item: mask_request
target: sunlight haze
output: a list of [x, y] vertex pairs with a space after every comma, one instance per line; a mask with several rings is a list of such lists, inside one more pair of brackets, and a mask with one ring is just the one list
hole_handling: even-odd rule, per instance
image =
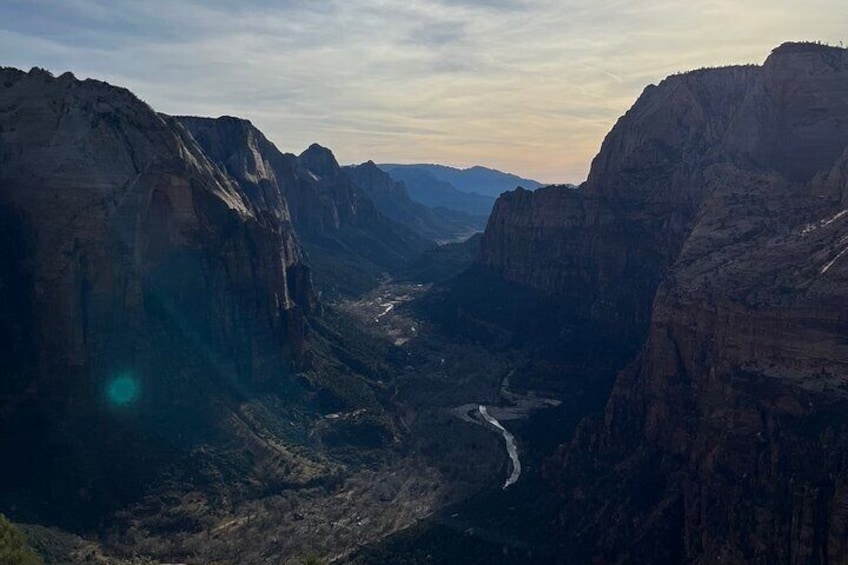
[[550, 182], [582, 182], [605, 134], [645, 87], [673, 73], [701, 67], [761, 62], [783, 41], [808, 40], [837, 44], [844, 39], [848, 10], [842, 0], [782, 1], [512, 1], [404, 2], [351, 0], [328, 2], [212, 1], [208, 2], [67, 0], [61, 1], [4, 1], [0, 7], [0, 49], [5, 67], [43, 67], [58, 75], [66, 70], [126, 87], [159, 111], [172, 114], [234, 115], [252, 120], [281, 150], [299, 153], [314, 141], [331, 148], [340, 162], [432, 162], [462, 167], [483, 165]]

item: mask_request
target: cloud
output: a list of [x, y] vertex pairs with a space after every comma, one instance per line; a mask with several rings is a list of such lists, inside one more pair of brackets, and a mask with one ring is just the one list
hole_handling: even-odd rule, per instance
[[58, 73], [67, 70], [126, 86], [160, 111], [211, 115], [232, 114], [250, 118], [282, 149], [298, 152], [315, 140], [332, 147], [342, 161], [442, 162], [463, 166], [483, 164], [551, 181], [581, 181], [604, 135], [648, 83], [657, 82], [668, 74], [702, 66], [762, 61], [772, 47], [788, 39], [840, 40], [841, 20], [831, 16], [844, 8], [835, 0], [810, 0], [802, 10], [787, 0], [714, 1], [650, 0], [496, 0], [331, 0], [320, 2], [253, 0], [244, 1], [12, 0], [0, 4], [0, 48], [6, 65], [47, 67]]

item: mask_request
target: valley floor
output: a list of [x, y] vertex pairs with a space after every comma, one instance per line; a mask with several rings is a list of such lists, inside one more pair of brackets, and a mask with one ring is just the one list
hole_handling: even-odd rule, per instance
[[[513, 391], [509, 385], [521, 362], [521, 355], [509, 351], [493, 352], [482, 346], [444, 338], [430, 323], [413, 315], [409, 304], [429, 292], [429, 285], [388, 282], [359, 299], [340, 302], [332, 306], [378, 340], [387, 341], [392, 351], [390, 365], [394, 375], [390, 382], [378, 383], [388, 391], [387, 406], [400, 434], [389, 446], [369, 449], [327, 448], [326, 459], [312, 459], [324, 472], [311, 481], [236, 501], [216, 500], [202, 492], [162, 486], [140, 503], [121, 512], [110, 534], [94, 542], [38, 526], [27, 527], [36, 546], [51, 562], [106, 563], [146, 563], [167, 562], [300, 563], [311, 554], [329, 562], [343, 561], [428, 518], [435, 519], [460, 503], [487, 492], [497, 497], [505, 489], [537, 480], [539, 465], [531, 445], [521, 438], [530, 417], [560, 406], [561, 401], [529, 390]], [[331, 412], [316, 415], [319, 427], [322, 419], [330, 425], [357, 417], [357, 413]], [[129, 555], [142, 555], [150, 561], [136, 560]]]

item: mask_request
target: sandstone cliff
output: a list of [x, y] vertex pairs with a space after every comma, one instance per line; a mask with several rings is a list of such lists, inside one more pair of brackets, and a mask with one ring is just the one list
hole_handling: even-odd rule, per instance
[[270, 211], [281, 223], [291, 222], [305, 248], [319, 287], [330, 292], [357, 293], [375, 285], [383, 273], [395, 271], [433, 245], [431, 241], [383, 215], [365, 193], [346, 176], [329, 149], [313, 144], [299, 156], [280, 152], [265, 136], [248, 121], [229, 117], [217, 118], [178, 117], [181, 122], [210, 157], [242, 185], [248, 198], [257, 208]]
[[[94, 80], [79, 81], [68, 73], [57, 78], [37, 68], [28, 73], [4, 68], [0, 72], [0, 236], [4, 251], [0, 271], [0, 443], [2, 497], [9, 507], [43, 508], [50, 521], [99, 519], [103, 511], [133, 499], [177, 457], [204, 443], [243, 442], [244, 449], [273, 469], [281, 456], [249, 432], [243, 435], [246, 418], [238, 415], [238, 403], [260, 393], [297, 392], [291, 371], [304, 360], [304, 316], [313, 303], [310, 278], [291, 227], [271, 218], [234, 181], [209, 160], [178, 122], [156, 113], [129, 92]], [[277, 480], [293, 478], [276, 468]]]
[[842, 562], [848, 550], [846, 428], [848, 349], [845, 345], [848, 260], [844, 252], [848, 235], [846, 205], [848, 130], [848, 55], [845, 50], [813, 44], [786, 44], [776, 49], [763, 65], [704, 70], [673, 76], [647, 89], [607, 136], [586, 183], [576, 190], [552, 187], [533, 194], [519, 191], [503, 196], [496, 206], [481, 247], [480, 265], [505, 280], [553, 296], [573, 296], [573, 312], [562, 315], [565, 324], [581, 318], [593, 325], [621, 324], [632, 329], [623, 343], [643, 348], [619, 374], [602, 418], [586, 420], [576, 438], [548, 468], [563, 495], [563, 544], [605, 562], [694, 562], [819, 563]]

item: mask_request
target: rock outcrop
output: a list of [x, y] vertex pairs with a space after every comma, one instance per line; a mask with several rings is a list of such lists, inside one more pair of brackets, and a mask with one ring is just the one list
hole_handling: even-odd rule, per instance
[[215, 162], [246, 187], [246, 195], [258, 208], [271, 211], [277, 219], [285, 224], [290, 220], [306, 250], [319, 288], [330, 292], [357, 293], [375, 285], [383, 273], [395, 271], [434, 244], [430, 241], [383, 215], [361, 189], [346, 176], [329, 149], [314, 144], [298, 156], [282, 153], [257, 129], [248, 121], [230, 117], [217, 118], [178, 117], [180, 121]]
[[573, 314], [563, 316], [565, 324], [578, 318], [608, 328], [616, 322], [631, 328], [623, 344], [634, 347], [620, 371], [603, 416], [585, 421], [574, 439], [547, 468], [563, 496], [563, 545], [604, 562], [681, 562], [829, 563], [844, 560], [848, 535], [846, 512], [848, 349], [843, 341], [848, 321], [843, 306], [848, 298], [848, 213], [846, 209], [848, 142], [848, 53], [842, 49], [807, 43], [782, 45], [760, 66], [700, 70], [671, 77], [647, 89], [607, 136], [587, 181], [577, 190], [552, 187], [532, 193], [516, 191], [499, 199], [481, 245], [480, 265], [505, 280], [553, 296], [573, 296]]
[[[263, 206], [207, 158], [195, 141], [175, 120], [157, 114], [128, 91], [94, 80], [78, 81], [69, 72], [57, 78], [37, 68], [27, 72], [3, 68], [0, 72], [0, 238], [3, 247], [0, 289], [0, 484], [6, 507], [42, 508], [51, 521], [100, 519], [105, 511], [134, 499], [178, 457], [201, 445], [236, 441], [270, 469], [277, 454], [250, 432], [237, 440], [239, 426], [231, 422], [239, 403], [259, 394], [289, 392], [294, 400], [298, 388], [291, 374], [304, 361], [304, 320], [314, 301], [309, 274], [291, 228], [265, 213], [265, 207], [286, 214], [282, 200]], [[262, 171], [253, 169], [257, 190], [262, 186]]]

